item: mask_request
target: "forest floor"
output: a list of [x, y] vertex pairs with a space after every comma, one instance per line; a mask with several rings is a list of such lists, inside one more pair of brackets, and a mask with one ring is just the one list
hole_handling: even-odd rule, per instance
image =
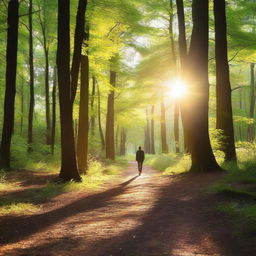
[[[234, 234], [230, 229], [230, 224], [222, 217], [210, 209], [217, 204], [219, 199], [215, 196], [206, 192], [208, 186], [221, 178], [224, 174], [214, 173], [197, 175], [185, 174], [170, 176], [164, 176], [149, 167], [145, 166], [142, 175], [138, 177], [136, 163], [133, 162], [117, 177], [107, 182], [99, 189], [86, 192], [82, 191], [74, 191], [61, 194], [42, 204], [39, 212], [28, 215], [17, 215], [0, 217], [0, 255], [11, 256], [67, 256], [71, 255], [92, 256], [160, 256], [168, 255], [177, 256], [190, 256], [194, 255], [201, 256], [212, 255], [217, 256], [247, 256], [256, 255], [255, 241]], [[27, 190], [42, 185], [50, 176], [41, 174], [28, 182], [24, 182], [23, 190]], [[16, 197], [23, 191], [16, 191]]]

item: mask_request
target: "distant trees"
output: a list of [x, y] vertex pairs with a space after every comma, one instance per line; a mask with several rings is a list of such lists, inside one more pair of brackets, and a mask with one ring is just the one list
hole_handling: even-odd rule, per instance
[[2, 135], [0, 151], [0, 168], [8, 169], [11, 167], [10, 162], [11, 154], [10, 150], [11, 146], [11, 140], [13, 132], [14, 126], [15, 101], [16, 87], [17, 56], [18, 36], [19, 10], [19, 0], [10, 0], [8, 4], [8, 11], [7, 22], [8, 26], [7, 33], [6, 61], [5, 91], [4, 108], [4, 115]]
[[165, 109], [165, 105], [163, 101], [161, 103], [161, 125], [160, 123], [161, 129], [161, 139], [162, 153], [168, 153], [169, 149], [168, 148], [167, 140], [166, 129], [166, 124]]

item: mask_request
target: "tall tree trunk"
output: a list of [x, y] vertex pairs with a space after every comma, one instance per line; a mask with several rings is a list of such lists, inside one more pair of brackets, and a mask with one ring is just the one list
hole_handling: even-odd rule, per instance
[[150, 137], [150, 142], [151, 140], [150, 148], [150, 152], [151, 154], [155, 154], [155, 141], [154, 126], [154, 107], [156, 106], [152, 105], [151, 110], [151, 122]]
[[150, 151], [151, 147], [150, 132], [150, 125], [149, 120], [148, 109], [146, 109], [146, 133], [147, 139], [146, 143], [147, 147], [145, 148], [145, 152], [150, 154], [151, 153]]
[[20, 135], [22, 135], [23, 129], [24, 113], [24, 82], [22, 78], [21, 87], [21, 110], [20, 125]]
[[51, 145], [51, 129], [50, 110], [50, 102], [49, 97], [50, 99], [49, 92], [49, 48], [47, 42], [46, 27], [45, 20], [42, 20], [41, 15], [39, 15], [39, 20], [41, 28], [43, 38], [42, 45], [44, 50], [45, 62], [45, 110], [46, 116], [46, 143], [47, 145]]
[[[255, 92], [254, 88], [255, 84], [255, 76], [254, 71], [255, 63], [251, 63], [250, 65], [251, 73], [251, 82], [250, 99], [250, 105], [249, 118], [254, 121], [254, 117], [255, 101]], [[248, 125], [248, 140], [252, 142], [255, 138], [255, 126], [253, 122]]]
[[[177, 11], [178, 21], [179, 36], [178, 39], [179, 47], [180, 67], [181, 76], [182, 76], [184, 80], [186, 69], [187, 49], [186, 34], [185, 20], [183, 0], [176, 0]], [[183, 126], [184, 142], [184, 150], [187, 154], [189, 151], [189, 141], [187, 128], [185, 124], [186, 122], [185, 118], [186, 118], [185, 108], [183, 108], [183, 102], [181, 99], [180, 104], [180, 109]]]
[[77, 12], [76, 17], [76, 25], [74, 39], [74, 49], [72, 62], [71, 73], [71, 100], [73, 104], [76, 95], [79, 70], [81, 59], [82, 43], [83, 43], [85, 27], [85, 15], [87, 7], [87, 0], [79, 0]]
[[99, 85], [96, 79], [97, 90], [98, 102], [98, 119], [99, 131], [101, 142], [101, 150], [104, 151], [105, 149], [105, 142], [104, 135], [101, 123], [101, 103], [100, 92]]
[[222, 140], [223, 147], [222, 148], [225, 154], [225, 160], [236, 160], [236, 155], [234, 137], [233, 119], [232, 108], [232, 101], [231, 88], [229, 76], [229, 70], [227, 48], [226, 16], [225, 5], [225, 0], [214, 0], [214, 6], [215, 28], [215, 47], [216, 69], [216, 98], [217, 102], [216, 106], [217, 110], [216, 127], [218, 129], [222, 129], [224, 137]]
[[[174, 14], [173, 5], [173, 0], [170, 0], [170, 15], [169, 28], [169, 32], [171, 43], [172, 59], [172, 63], [174, 72], [174, 76], [177, 76], [177, 61], [175, 47], [175, 43], [173, 31], [173, 18]], [[174, 103], [174, 129], [175, 145], [175, 149], [176, 153], [179, 153], [179, 101], [177, 98]]]
[[174, 104], [174, 131], [175, 147], [175, 151], [176, 153], [180, 153], [179, 144], [179, 110], [180, 112], [179, 103], [177, 99]]
[[7, 30], [7, 37], [6, 60], [6, 85], [5, 90], [4, 111], [4, 115], [2, 135], [0, 151], [0, 167], [10, 169], [10, 157], [11, 153], [10, 151], [11, 143], [11, 139], [13, 131], [14, 125], [15, 102], [16, 84], [17, 56], [18, 34], [18, 28], [19, 16], [18, 12], [19, 8], [19, 0], [10, 0], [8, 4], [8, 14], [7, 21], [8, 25]]
[[34, 72], [33, 53], [33, 23], [32, 19], [33, 11], [33, 4], [32, 0], [29, 0], [29, 47], [29, 59], [30, 79], [30, 100], [29, 107], [28, 126], [28, 152], [32, 152], [33, 134], [33, 125], [34, 107], [35, 103], [34, 92]]
[[124, 128], [121, 128], [120, 139], [120, 155], [123, 156], [125, 155], [126, 151], [126, 133]]
[[88, 145], [88, 141], [89, 119], [89, 115], [88, 111], [89, 105], [89, 60], [88, 55], [86, 55], [81, 57], [81, 77], [80, 94], [79, 115], [78, 135], [77, 146], [77, 152], [78, 168], [80, 173], [84, 173], [87, 169], [87, 165]]
[[[119, 140], [118, 142], [119, 130], [119, 126], [117, 123], [116, 127], [116, 131], [115, 142], [116, 152], [118, 152], [118, 146]], [[120, 134], [120, 138], [122, 136], [121, 132]], [[121, 131], [122, 133], [122, 130]]]
[[55, 66], [54, 68], [53, 86], [52, 91], [52, 127], [51, 132], [52, 130], [51, 139], [51, 151], [52, 155], [54, 154], [55, 140], [56, 121], [56, 98], [57, 80], [57, 71]]
[[[111, 160], [115, 160], [115, 152], [114, 133], [114, 96], [115, 94], [113, 89], [109, 94], [108, 96], [107, 111], [106, 130], [106, 158]], [[110, 71], [110, 83], [114, 88], [116, 84], [116, 72], [114, 71]]]
[[71, 93], [70, 68], [70, 0], [58, 0], [58, 34], [57, 57], [58, 80], [59, 94], [60, 112], [61, 134], [61, 168], [59, 178], [64, 181], [69, 181], [73, 179], [79, 181], [81, 180], [78, 170], [76, 161], [76, 157], [74, 137], [72, 110]]
[[94, 75], [92, 78], [92, 87], [91, 102], [91, 117], [90, 121], [91, 135], [94, 136], [95, 134], [95, 121], [94, 106], [95, 93], [96, 83], [96, 79]]
[[46, 139], [46, 143], [47, 145], [51, 145], [51, 139], [52, 141], [51, 134], [52, 136], [51, 129], [50, 110], [49, 89], [49, 50], [47, 49], [45, 49], [45, 94], [46, 118], [46, 134], [47, 132]]
[[161, 141], [162, 149], [162, 153], [168, 153], [169, 149], [168, 151], [168, 148], [166, 133], [166, 125], [165, 110], [165, 106], [163, 100], [161, 103]]
[[193, 92], [187, 100], [186, 109], [186, 113], [190, 113], [186, 118], [189, 122], [187, 123], [189, 134], [190, 149], [192, 161], [192, 165], [190, 171], [195, 172], [206, 172], [218, 170], [220, 169], [214, 157], [209, 138], [208, 115], [209, 88], [208, 73], [208, 22], [209, 18], [208, 9], [208, 1], [202, 0], [193, 0], [192, 5], [193, 28], [189, 56], [189, 65], [188, 69], [190, 81], [190, 91]]

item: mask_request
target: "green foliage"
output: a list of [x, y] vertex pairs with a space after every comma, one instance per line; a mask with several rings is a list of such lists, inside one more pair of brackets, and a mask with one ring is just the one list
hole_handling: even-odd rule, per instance
[[182, 173], [188, 171], [191, 164], [191, 160], [189, 156], [187, 155], [179, 155], [172, 153], [168, 153], [170, 154], [156, 155], [151, 155], [147, 156], [145, 164], [147, 164], [156, 169], [163, 172], [164, 175], [172, 175]]

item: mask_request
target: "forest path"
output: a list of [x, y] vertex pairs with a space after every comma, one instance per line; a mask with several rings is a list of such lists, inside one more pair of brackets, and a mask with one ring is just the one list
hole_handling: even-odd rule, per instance
[[160, 256], [169, 255], [176, 256], [235, 255], [248, 256], [251, 252], [242, 251], [236, 240], [226, 226], [225, 221], [209, 211], [210, 207], [215, 204], [216, 199], [204, 191], [213, 182], [220, 178], [221, 174], [214, 173], [199, 175], [186, 174], [174, 176], [163, 176], [148, 166], [144, 167], [142, 175], [138, 177], [136, 163], [132, 161], [127, 169], [122, 172], [121, 177], [105, 184], [100, 191], [90, 193], [78, 192], [65, 193], [57, 197], [49, 203], [43, 206], [39, 213], [28, 216], [19, 216], [6, 218], [0, 222], [1, 238], [0, 255], [12, 256], [67, 256], [71, 255], [92, 256]]

